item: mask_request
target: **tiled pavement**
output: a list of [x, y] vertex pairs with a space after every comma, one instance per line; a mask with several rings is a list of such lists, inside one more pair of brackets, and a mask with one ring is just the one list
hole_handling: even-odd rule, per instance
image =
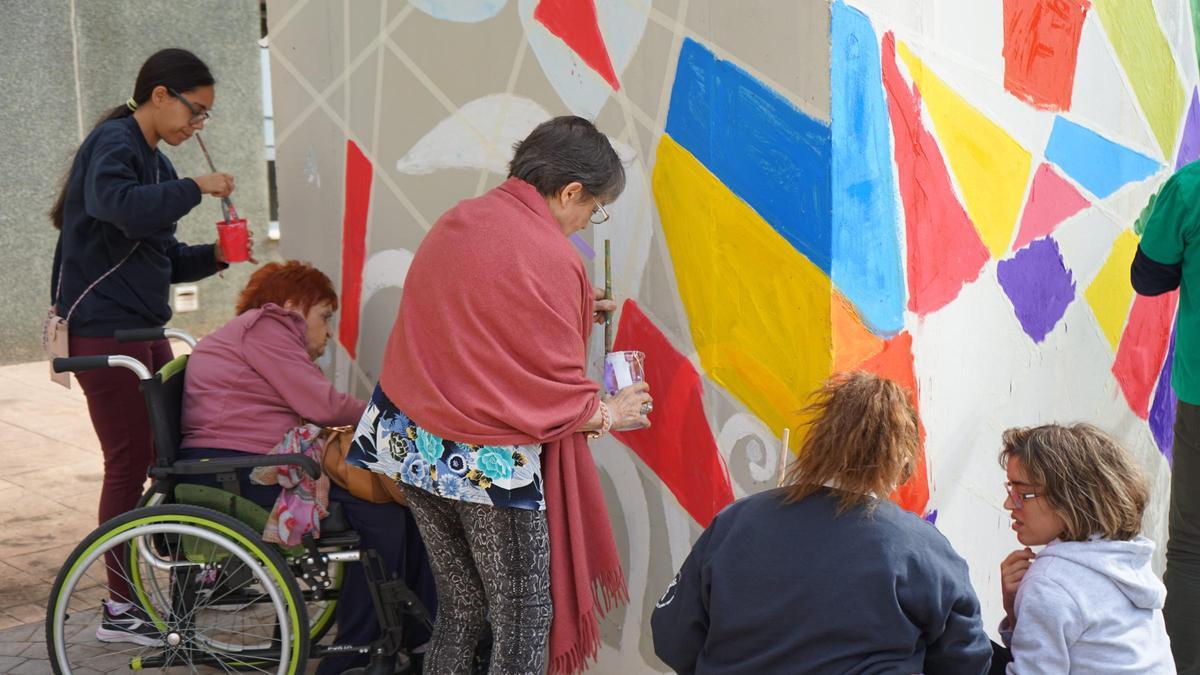
[[[95, 526], [102, 471], [100, 448], [88, 418], [85, 401], [76, 383], [70, 391], [49, 382], [45, 362], [0, 367], [0, 673], [17, 675], [52, 673], [44, 646], [44, 616], [46, 601], [61, 562]], [[95, 672], [127, 672], [127, 660], [118, 658]], [[178, 355], [187, 348], [177, 342], [173, 347]]]

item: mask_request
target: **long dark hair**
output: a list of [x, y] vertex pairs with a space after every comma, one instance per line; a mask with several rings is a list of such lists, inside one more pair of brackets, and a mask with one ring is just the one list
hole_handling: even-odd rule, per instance
[[[178, 48], [168, 48], [156, 52], [145, 61], [138, 73], [132, 98], [138, 105], [144, 104], [151, 96], [155, 88], [160, 85], [179, 93], [185, 93], [203, 86], [213, 85], [215, 81], [207, 65], [190, 51]], [[56, 201], [49, 213], [53, 226], [61, 231], [67, 187], [70, 175], [69, 164]], [[101, 115], [93, 128], [111, 120], [127, 117], [133, 114], [133, 109], [123, 103]]]

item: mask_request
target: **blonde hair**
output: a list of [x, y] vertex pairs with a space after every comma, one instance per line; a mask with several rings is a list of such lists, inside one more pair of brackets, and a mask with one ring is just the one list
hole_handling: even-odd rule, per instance
[[812, 415], [808, 424], [808, 432], [797, 458], [788, 469], [785, 480], [785, 502], [799, 502], [828, 483], [840, 490], [839, 513], [856, 506], [874, 503], [873, 495], [883, 498], [912, 474], [920, 442], [917, 414], [904, 389], [893, 381], [866, 372], [836, 373], [814, 395], [814, 401], [804, 410]]
[[1059, 538], [1065, 541], [1083, 541], [1096, 534], [1115, 540], [1129, 540], [1140, 534], [1143, 514], [1149, 498], [1148, 482], [1125, 450], [1110, 436], [1092, 425], [1079, 423], [1071, 426], [1052, 424], [1030, 428], [1012, 428], [1004, 432], [999, 460], [1001, 467], [1006, 467], [1010, 458], [1019, 459], [1032, 485], [1040, 488], [1040, 494], [1065, 522], [1066, 528]]

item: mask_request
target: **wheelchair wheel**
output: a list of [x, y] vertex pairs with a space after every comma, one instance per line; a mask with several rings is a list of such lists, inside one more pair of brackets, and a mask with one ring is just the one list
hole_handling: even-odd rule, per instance
[[[108, 671], [119, 667], [166, 672], [225, 672], [240, 670], [291, 675], [304, 672], [309, 648], [309, 626], [301, 592], [281, 555], [243, 524], [218, 512], [194, 506], [171, 505], [134, 510], [105, 523], [87, 537], [68, 558], [58, 574], [47, 608], [46, 647], [55, 673]], [[126, 582], [135, 597], [116, 599], [133, 603], [133, 614], [144, 619], [134, 642], [100, 641], [97, 629], [103, 627], [101, 599], [106, 597], [110, 569]], [[102, 636], [110, 640], [132, 638], [129, 632], [115, 637], [107, 629]]]
[[[315, 645], [322, 640], [334, 626], [337, 600], [336, 595], [340, 590], [345, 575], [345, 564], [341, 562], [330, 562], [327, 569], [328, 578], [333, 582], [327, 590], [334, 591], [334, 598], [317, 599], [317, 586], [301, 578], [299, 565], [282, 546], [267, 544], [280, 553], [286, 561], [304, 597], [310, 631], [310, 642]], [[168, 504], [179, 504], [170, 496], [150, 489], [143, 493], [138, 504], [138, 508]], [[150, 597], [159, 593], [159, 589], [138, 587], [138, 592]], [[137, 545], [136, 541], [129, 546], [130, 555], [134, 555]], [[163, 597], [156, 597], [160, 601], [164, 601]], [[134, 582], [141, 581], [135, 577]]]

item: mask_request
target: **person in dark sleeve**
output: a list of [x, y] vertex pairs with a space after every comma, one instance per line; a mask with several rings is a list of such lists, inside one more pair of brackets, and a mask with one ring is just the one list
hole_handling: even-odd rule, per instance
[[723, 509], [703, 533], [650, 617], [655, 653], [680, 674], [873, 673], [982, 674], [988, 671], [993, 650], [982, 626], [979, 602], [969, 580], [967, 564], [933, 526], [884, 498], [911, 473], [919, 442], [916, 412], [899, 385], [867, 373], [835, 375], [816, 396], [809, 433], [781, 488], [746, 497]]
[[[173, 358], [168, 342], [121, 344], [112, 339], [115, 330], [163, 326], [171, 317], [168, 296], [170, 283], [200, 280], [227, 266], [219, 245], [187, 245], [176, 240], [176, 221], [199, 204], [203, 193], [225, 198], [234, 190], [234, 177], [220, 172], [181, 180], [168, 159], [156, 148], [161, 141], [178, 146], [203, 127], [214, 101], [214, 79], [206, 65], [192, 53], [181, 49], [166, 49], [153, 54], [141, 68], [130, 100], [106, 114], [79, 147], [50, 216], [58, 234], [51, 280], [51, 301], [68, 324], [70, 356], [125, 354], [156, 370]], [[102, 523], [136, 506], [154, 453], [149, 424], [137, 381], [121, 369], [105, 369], [77, 374], [104, 457], [104, 473], [98, 519]], [[110, 596], [103, 622], [110, 636], [128, 635], [128, 642], [142, 639], [136, 630], [146, 619], [137, 615], [123, 574], [109, 570]]]
[[1138, 294], [1155, 296], [1180, 288], [1178, 308], [1175, 324], [1175, 349], [1172, 365], [1171, 382], [1178, 400], [1174, 434], [1165, 575], [1167, 597], [1163, 612], [1177, 670], [1182, 675], [1200, 675], [1200, 567], [1200, 387], [1200, 247], [1200, 162], [1194, 162], [1182, 168], [1165, 183], [1154, 203], [1131, 268], [1131, 283]]

